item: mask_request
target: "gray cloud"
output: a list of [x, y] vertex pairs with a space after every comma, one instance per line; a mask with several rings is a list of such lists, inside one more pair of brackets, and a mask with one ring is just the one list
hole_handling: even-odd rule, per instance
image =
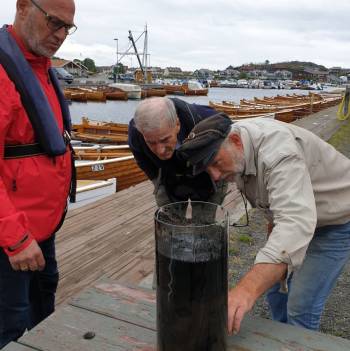
[[[69, 37], [57, 54], [68, 59], [91, 57], [100, 65], [108, 65], [116, 62], [116, 43], [113, 39], [117, 37], [120, 51], [125, 50], [128, 44], [128, 30], [132, 29], [135, 38], [142, 33], [146, 21], [149, 29], [149, 48], [151, 55], [151, 64], [163, 67], [168, 66], [179, 66], [185, 69], [205, 68], [222, 69], [231, 64], [236, 65], [251, 62], [261, 62], [267, 59], [273, 62], [288, 60], [298, 60], [313, 61], [328, 67], [333, 66], [349, 67], [350, 48], [349, 44], [350, 36], [348, 15], [350, 11], [350, 2], [346, 0], [329, 1], [323, 0], [310, 0], [306, 2], [302, 0], [266, 0], [262, 1], [252, 0], [151, 0], [108, 1], [76, 0], [77, 9], [76, 20], [79, 29], [73, 36]], [[15, 0], [2, 4], [0, 19], [4, 22], [11, 22], [14, 16]], [[137, 65], [136, 59], [127, 58], [123, 62], [128, 65]]]

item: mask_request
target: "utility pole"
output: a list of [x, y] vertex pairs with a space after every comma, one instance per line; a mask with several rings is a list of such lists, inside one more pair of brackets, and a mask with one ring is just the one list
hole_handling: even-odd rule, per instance
[[119, 64], [118, 66], [119, 62], [119, 58], [118, 43], [118, 38], [114, 38], [114, 41], [116, 41], [116, 55], [117, 57], [116, 64], [118, 71], [119, 74]]

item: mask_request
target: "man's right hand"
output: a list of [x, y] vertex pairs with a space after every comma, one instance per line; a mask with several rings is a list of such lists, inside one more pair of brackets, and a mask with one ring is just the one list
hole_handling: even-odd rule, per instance
[[13, 269], [17, 271], [19, 270], [26, 271], [30, 270], [32, 271], [43, 270], [45, 266], [45, 260], [43, 256], [42, 252], [39, 246], [34, 239], [27, 248], [15, 255], [9, 257], [9, 261]]

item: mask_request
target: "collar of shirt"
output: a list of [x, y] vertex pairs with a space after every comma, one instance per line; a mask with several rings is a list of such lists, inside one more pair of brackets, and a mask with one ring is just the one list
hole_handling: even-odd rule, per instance
[[242, 141], [244, 154], [245, 162], [245, 168], [244, 175], [256, 175], [256, 171], [255, 158], [254, 148], [250, 137], [247, 131], [244, 127], [240, 126], [238, 126], [240, 135]]
[[12, 35], [23, 54], [26, 60], [30, 63], [32, 67], [37, 66], [38, 68], [42, 68], [46, 70], [50, 68], [51, 64], [51, 60], [49, 58], [42, 56], [38, 56], [31, 52], [27, 50], [22, 40], [15, 31], [12, 25], [9, 25], [7, 28], [8, 32]]

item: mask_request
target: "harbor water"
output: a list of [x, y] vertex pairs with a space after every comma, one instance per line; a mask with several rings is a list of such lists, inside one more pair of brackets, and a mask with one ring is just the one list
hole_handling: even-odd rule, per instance
[[[128, 123], [132, 117], [138, 104], [139, 104], [141, 100], [129, 100], [127, 101], [88, 102], [86, 103], [74, 102], [70, 105], [70, 109], [73, 123], [80, 123], [82, 117], [87, 117], [94, 120], [119, 123]], [[210, 88], [207, 96], [182, 96], [168, 95], [168, 97], [178, 97], [190, 103], [194, 103], [206, 105], [211, 101], [215, 102], [232, 101], [238, 104], [241, 98], [252, 99], [255, 97], [273, 96], [291, 94], [308, 94], [310, 91], [300, 90], [256, 89], [233, 88]]]

